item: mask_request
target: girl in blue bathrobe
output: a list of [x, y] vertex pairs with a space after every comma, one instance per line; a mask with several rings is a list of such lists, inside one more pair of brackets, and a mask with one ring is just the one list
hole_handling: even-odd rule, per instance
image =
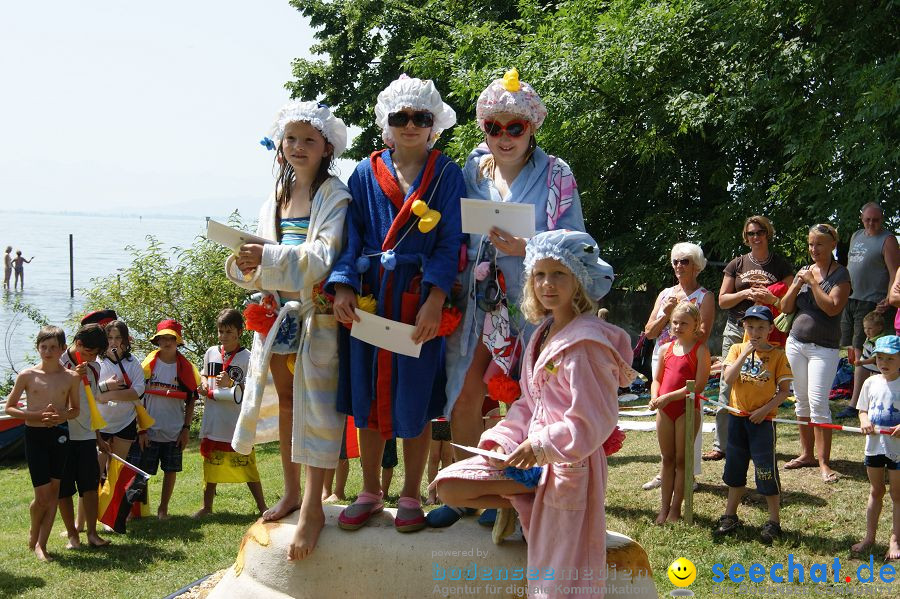
[[356, 530], [384, 506], [379, 474], [381, 458], [386, 439], [403, 438], [405, 477], [394, 527], [406, 533], [426, 526], [419, 493], [430, 441], [430, 420], [443, 412], [445, 397], [444, 337], [437, 337], [443, 307], [458, 273], [462, 237], [458, 202], [466, 190], [460, 168], [440, 152], [430, 149], [440, 132], [455, 123], [455, 112], [443, 102], [432, 82], [403, 76], [378, 95], [375, 115], [389, 149], [376, 152], [359, 164], [348, 182], [352, 198], [346, 221], [347, 241], [326, 285], [326, 292], [334, 293], [334, 314], [341, 323], [351, 324], [359, 319], [355, 313], [360, 297], [374, 296], [377, 315], [416, 326], [412, 339], [422, 347], [418, 358], [395, 354], [351, 337], [346, 329], [341, 332], [338, 410], [353, 416], [359, 435], [364, 487], [357, 500], [343, 511], [338, 522], [343, 529]]

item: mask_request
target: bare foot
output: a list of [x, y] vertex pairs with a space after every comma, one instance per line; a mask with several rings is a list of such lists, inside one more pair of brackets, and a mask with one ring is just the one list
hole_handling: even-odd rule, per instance
[[87, 535], [87, 540], [90, 546], [95, 547], [101, 547], [109, 545], [111, 542], [101, 537], [95, 532]]
[[53, 561], [52, 556], [47, 552], [46, 548], [39, 546], [41, 545], [36, 545], [34, 549], [34, 553], [40, 561], [48, 562]]
[[897, 536], [892, 534], [890, 540], [888, 550], [885, 555], [885, 560], [888, 561], [893, 560], [900, 559], [900, 543]]
[[325, 516], [323, 510], [313, 514], [308, 514], [302, 509], [295, 531], [294, 536], [288, 551], [288, 561], [302, 560], [309, 556], [315, 548], [319, 535], [325, 523]]
[[162, 521], [169, 520], [170, 518], [166, 510], [159, 509], [157, 513], [157, 515], [158, 519]]
[[[67, 530], [64, 530], [60, 531], [59, 536], [61, 538], [65, 538], [69, 536], [69, 534]], [[76, 530], [76, 533], [84, 533], [85, 529], [84, 528], [80, 528]]]
[[209, 509], [204, 507], [199, 510], [192, 515], [192, 518], [197, 519], [201, 518], [212, 513], [212, 509]]
[[68, 540], [66, 545], [66, 549], [77, 549], [81, 547], [80, 538], [79, 534], [75, 533], [77, 534], [71, 536], [67, 536]]
[[330, 495], [323, 499], [323, 503], [332, 504], [337, 503], [343, 500], [343, 499], [332, 493]]
[[867, 537], [855, 544], [851, 546], [851, 551], [855, 553], [863, 553], [867, 551], [871, 548], [875, 541], [875, 539], [871, 539]]
[[28, 546], [29, 551], [34, 551], [36, 545], [38, 540], [38, 533], [35, 529], [30, 529], [29, 533], [29, 537]]
[[268, 521], [275, 521], [283, 518], [300, 508], [300, 503], [295, 499], [290, 499], [286, 497], [282, 497], [275, 505], [264, 512], [262, 516], [263, 520]]
[[680, 518], [682, 517], [680, 512], [676, 511], [671, 511], [668, 515], [666, 519], [666, 522], [677, 522], [682, 519]]
[[654, 524], [659, 525], [661, 525], [665, 523], [667, 517], [667, 513], [663, 512], [660, 512], [656, 519], [655, 518]]
[[424, 502], [425, 505], [435, 505], [439, 502], [438, 501], [436, 494], [434, 494], [430, 493]]

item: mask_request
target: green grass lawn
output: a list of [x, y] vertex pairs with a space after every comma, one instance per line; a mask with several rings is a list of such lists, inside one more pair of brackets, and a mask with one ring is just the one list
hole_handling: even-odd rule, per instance
[[[714, 596], [712, 564], [760, 563], [768, 569], [773, 563], [785, 563], [791, 553], [808, 573], [810, 564], [843, 561], [842, 573], [854, 574], [862, 560], [850, 557], [849, 547], [863, 535], [868, 484], [861, 461], [864, 440], [857, 434], [835, 433], [833, 466], [845, 477], [833, 486], [822, 483], [816, 468], [781, 472], [784, 491], [782, 518], [785, 537], [770, 547], [758, 541], [758, 527], [766, 521], [765, 501], [750, 494], [738, 514], [749, 526], [737, 536], [720, 541], [712, 539], [711, 530], [724, 509], [725, 489], [720, 479], [723, 462], [706, 463], [695, 498], [695, 523], [658, 527], [651, 524], [660, 503], [657, 491], [645, 492], [639, 488], [657, 469], [658, 449], [654, 433], [630, 432], [621, 452], [610, 459], [607, 511], [608, 528], [634, 537], [647, 550], [661, 596], [674, 588], [665, 572], [672, 560], [682, 556], [694, 561], [699, 573], [691, 588], [699, 598]], [[162, 597], [195, 580], [232, 564], [243, 533], [256, 517], [253, 501], [245, 485], [220, 485], [215, 504], [216, 513], [199, 522], [189, 517], [201, 504], [202, 466], [195, 439], [191, 442], [170, 508], [171, 520], [159, 523], [155, 518], [131, 522], [127, 536], [108, 534], [114, 545], [104, 549], [65, 550], [58, 519], [48, 546], [57, 561], [41, 565], [27, 549], [28, 505], [33, 495], [25, 462], [0, 464], [0, 597]], [[271, 444], [256, 449], [267, 501], [272, 504], [282, 491], [277, 445]], [[795, 428], [779, 425], [779, 463], [791, 458], [798, 451], [798, 436]], [[887, 499], [874, 552], [876, 571], [881, 565], [890, 526], [890, 503]], [[351, 499], [360, 489], [359, 461], [353, 461], [347, 489]], [[900, 596], [900, 582], [882, 586], [869, 596]], [[874, 585], [839, 584], [835, 590], [875, 591]], [[397, 468], [391, 499], [394, 504], [403, 468]], [[159, 484], [154, 481], [150, 495], [158, 499]], [[784, 417], [791, 417], [791, 410], [782, 410]]]

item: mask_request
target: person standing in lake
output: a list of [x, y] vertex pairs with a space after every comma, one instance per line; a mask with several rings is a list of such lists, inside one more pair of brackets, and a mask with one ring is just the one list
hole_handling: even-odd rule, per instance
[[[21, 291], [24, 291], [24, 272], [23, 263], [29, 263], [35, 258], [25, 259], [22, 255], [21, 249], [16, 251], [16, 258], [12, 260], [15, 274], [14, 285], [14, 290], [21, 284]], [[7, 288], [8, 286], [8, 277], [7, 280]]]
[[3, 288], [8, 290], [11, 276], [12, 272], [13, 261], [11, 255], [12, 250], [12, 246], [7, 246], [4, 257], [4, 279]]

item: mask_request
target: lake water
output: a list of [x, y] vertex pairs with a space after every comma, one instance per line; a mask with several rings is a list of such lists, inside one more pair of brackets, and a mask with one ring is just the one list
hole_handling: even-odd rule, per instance
[[[37, 356], [34, 341], [39, 327], [25, 316], [10, 309], [10, 301], [17, 298], [40, 311], [51, 323], [65, 327], [68, 336], [74, 333], [63, 325], [73, 314], [81, 316], [83, 303], [82, 290], [89, 287], [92, 278], [107, 276], [131, 264], [131, 254], [125, 249], [128, 245], [143, 248], [148, 245], [146, 237], [152, 234], [166, 247], [188, 247], [205, 229], [205, 218], [199, 217], [162, 218], [157, 217], [51, 214], [0, 211], [0, 253], [12, 245], [13, 251], [20, 250], [26, 258], [34, 257], [33, 263], [24, 265], [25, 293], [3, 291], [0, 297], [0, 376], [4, 377], [13, 368], [20, 370]], [[75, 298], [70, 298], [69, 256], [69, 234], [73, 234]]]

